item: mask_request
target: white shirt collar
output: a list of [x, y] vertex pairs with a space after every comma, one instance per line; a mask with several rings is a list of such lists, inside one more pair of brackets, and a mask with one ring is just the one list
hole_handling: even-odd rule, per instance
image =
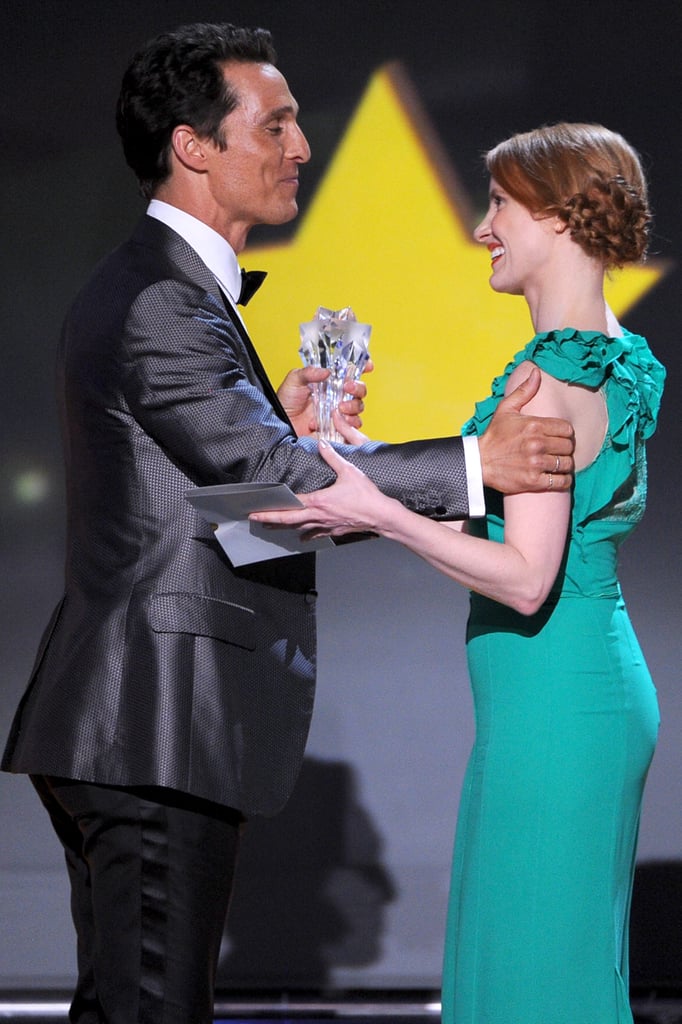
[[216, 278], [220, 286], [236, 306], [241, 289], [241, 273], [237, 258], [231, 246], [219, 233], [197, 218], [178, 208], [157, 199], [151, 199], [147, 209], [147, 215], [159, 220], [177, 232], [196, 252]]

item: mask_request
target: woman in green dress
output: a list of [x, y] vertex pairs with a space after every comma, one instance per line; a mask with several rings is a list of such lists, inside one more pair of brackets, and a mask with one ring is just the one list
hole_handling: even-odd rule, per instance
[[[466, 647], [475, 708], [476, 736], [460, 800], [444, 958], [443, 1024], [633, 1024], [628, 999], [628, 922], [641, 798], [657, 735], [658, 711], [654, 687], [625, 609], [617, 577], [617, 548], [643, 516], [646, 492], [645, 441], [654, 431], [665, 372], [642, 339], [621, 327], [605, 303], [603, 286], [606, 271], [644, 258], [650, 221], [645, 180], [637, 154], [621, 136], [598, 125], [564, 123], [513, 136], [486, 154], [491, 179], [489, 208], [474, 237], [490, 250], [492, 289], [525, 297], [536, 334], [493, 383], [491, 396], [479, 403], [464, 432], [481, 434], [500, 400], [536, 366], [542, 376], [540, 390], [524, 411], [568, 419], [575, 429], [575, 484], [570, 494], [549, 492], [505, 497], [487, 494], [487, 518], [465, 525], [424, 519], [385, 496], [327, 445], [321, 453], [339, 476], [328, 490], [300, 496], [307, 508], [297, 513], [263, 515], [258, 518], [298, 525], [309, 534], [371, 531], [400, 542], [473, 592]], [[360, 438], [339, 423], [348, 441]]]

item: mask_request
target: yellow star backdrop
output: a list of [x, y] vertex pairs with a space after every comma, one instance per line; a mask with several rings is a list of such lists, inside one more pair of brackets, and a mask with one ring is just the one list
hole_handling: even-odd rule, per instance
[[[252, 337], [275, 386], [292, 366], [298, 365], [299, 322], [311, 319], [319, 305], [335, 309], [350, 305], [359, 320], [373, 324], [370, 348], [376, 370], [367, 379], [369, 392], [363, 427], [372, 438], [393, 441], [455, 433], [471, 413], [474, 401], [488, 395], [490, 382], [533, 334], [524, 299], [496, 294], [489, 288], [489, 252], [472, 241], [474, 218], [454, 173], [403, 75], [393, 65], [375, 72], [319, 187], [292, 239], [283, 245], [251, 247], [243, 254], [244, 265], [269, 271], [267, 285], [244, 314]], [[650, 264], [622, 271], [607, 285], [607, 299], [619, 317], [661, 278], [663, 268]]]

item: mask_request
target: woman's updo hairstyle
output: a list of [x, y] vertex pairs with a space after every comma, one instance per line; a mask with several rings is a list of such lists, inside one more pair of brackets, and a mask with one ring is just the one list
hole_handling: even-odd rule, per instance
[[648, 201], [647, 186], [639, 156], [622, 136], [597, 124], [559, 123], [515, 135], [494, 147], [485, 156], [486, 167], [490, 174], [509, 195], [539, 217], [556, 216], [564, 222], [572, 237], [589, 256], [602, 261], [605, 269], [620, 267], [627, 263], [643, 260], [646, 255], [651, 217]]

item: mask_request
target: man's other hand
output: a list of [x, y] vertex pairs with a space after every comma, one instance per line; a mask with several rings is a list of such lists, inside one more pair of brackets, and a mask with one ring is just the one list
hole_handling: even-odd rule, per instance
[[[298, 436], [316, 436], [317, 426], [312, 391], [310, 385], [323, 380], [329, 376], [330, 371], [319, 367], [307, 366], [289, 371], [277, 392], [279, 398]], [[367, 393], [367, 385], [362, 381], [346, 381], [344, 391], [348, 396], [339, 406], [339, 410], [350, 427], [358, 429], [362, 426], [361, 414], [364, 409], [364, 399]], [[373, 366], [370, 360], [366, 367], [364, 373], [372, 372]]]
[[564, 491], [571, 488], [574, 470], [573, 454], [575, 439], [572, 425], [567, 420], [524, 415], [522, 411], [524, 405], [534, 397], [540, 385], [542, 375], [536, 366], [526, 380], [500, 402], [487, 429], [479, 439], [479, 443], [484, 485], [506, 494], [546, 490]]

